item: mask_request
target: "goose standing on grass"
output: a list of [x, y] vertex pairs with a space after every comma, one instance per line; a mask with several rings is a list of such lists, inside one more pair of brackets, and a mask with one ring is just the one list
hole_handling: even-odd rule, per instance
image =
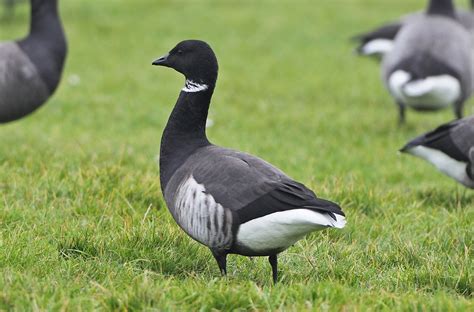
[[15, 120], [30, 114], [47, 101], [56, 89], [60, 80], [67, 51], [67, 46], [65, 37], [58, 12], [58, 0], [31, 0], [31, 18], [29, 35], [21, 40], [0, 43], [0, 122], [3, 123]]
[[206, 42], [195, 40], [188, 40], [180, 43], [166, 55], [156, 60], [153, 64], [172, 68], [184, 75], [186, 80], [162, 136], [160, 155], [160, 171], [161, 187], [169, 210], [180, 227], [195, 240], [209, 247], [218, 264], [222, 274], [226, 275], [226, 258], [228, 254], [238, 254], [248, 256], [268, 256], [272, 269], [274, 282], [277, 282], [277, 255], [310, 232], [331, 227], [342, 228], [345, 224], [344, 214], [337, 204], [319, 198], [309, 189], [290, 178], [281, 171], [263, 160], [245, 153], [216, 146], [209, 142], [206, 135], [206, 120], [211, 99], [218, 75], [218, 64], [215, 54]]
[[[371, 31], [354, 36], [353, 39], [358, 42], [358, 46], [356, 50], [359, 55], [374, 57], [380, 60], [385, 55], [392, 50], [395, 37], [403, 26], [419, 19], [425, 16], [425, 12], [416, 12], [402, 17], [399, 21], [388, 23]], [[471, 10], [456, 9], [456, 19], [474, 36], [474, 0], [471, 0]]]
[[465, 186], [470, 188], [474, 188], [474, 115], [463, 119], [454, 121], [443, 125], [434, 130], [415, 139], [404, 146], [400, 151], [406, 153], [422, 158], [434, 165], [439, 170]]
[[463, 114], [463, 104], [472, 92], [473, 58], [471, 38], [469, 33], [454, 17], [454, 7], [451, 0], [430, 0], [426, 16], [404, 26], [395, 39], [393, 50], [384, 57], [382, 65], [382, 75], [386, 85], [399, 107], [399, 119], [402, 124], [405, 120], [405, 110], [407, 106], [419, 111], [432, 111], [453, 106], [456, 118], [461, 118]]

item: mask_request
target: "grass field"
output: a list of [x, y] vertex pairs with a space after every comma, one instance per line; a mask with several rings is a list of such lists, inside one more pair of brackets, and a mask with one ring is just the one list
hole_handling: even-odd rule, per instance
[[[423, 161], [396, 153], [407, 140], [452, 118], [452, 111], [424, 115], [408, 111], [408, 125], [398, 129], [396, 108], [380, 83], [377, 63], [354, 56], [348, 37], [421, 6], [425, 1], [328, 0], [320, 1], [238, 1], [67, 0], [60, 3], [69, 42], [69, 55], [62, 83], [51, 102], [26, 119], [0, 126], [0, 310], [189, 310], [322, 310], [365, 311], [370, 310], [473, 311], [473, 239], [474, 193], [456, 184]], [[191, 240], [175, 224], [162, 200], [156, 161], [161, 134], [184, 80], [181, 75], [171, 70], [151, 67], [151, 61], [185, 38], [205, 39], [214, 47], [220, 63], [220, 75], [210, 114], [215, 124], [207, 133], [213, 143], [246, 151], [266, 159], [316, 191], [319, 196], [340, 203], [348, 217], [346, 229], [313, 233], [280, 255], [281, 282], [273, 287], [267, 258], [229, 257], [229, 277], [221, 278], [216, 264], [207, 249]], [[28, 5], [20, 5], [14, 18], [0, 23], [0, 41], [24, 36], [28, 25]], [[474, 113], [472, 100], [465, 113]]]

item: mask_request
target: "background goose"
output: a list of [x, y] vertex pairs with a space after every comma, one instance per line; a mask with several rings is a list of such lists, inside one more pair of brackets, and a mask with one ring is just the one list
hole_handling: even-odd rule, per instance
[[467, 187], [474, 188], [474, 116], [470, 117], [448, 123], [441, 126], [436, 129], [413, 140], [400, 150], [401, 152], [408, 153], [426, 160], [432, 164], [440, 171], [456, 180]]
[[66, 39], [62, 28], [57, 6], [58, 0], [31, 0], [31, 18], [29, 35], [23, 40], [0, 43], [0, 122], [9, 122], [20, 118], [29, 114], [46, 102], [56, 89], [60, 80], [67, 51]]
[[277, 281], [277, 254], [283, 251], [310, 232], [331, 227], [343, 228], [345, 224], [344, 214], [337, 204], [316, 197], [314, 193], [303, 185], [293, 180], [278, 169], [263, 160], [248, 154], [216, 146], [208, 141], [205, 130], [206, 119], [218, 72], [218, 64], [214, 53], [206, 42], [194, 40], [188, 40], [180, 43], [166, 55], [156, 60], [153, 64], [172, 68], [186, 76], [186, 81], [164, 131], [161, 142], [160, 159], [160, 171], [161, 187], [169, 210], [180, 227], [195, 240], [209, 247], [218, 264], [222, 274], [226, 274], [226, 256], [231, 253], [249, 256], [269, 256], [273, 274], [273, 280]]
[[423, 111], [437, 110], [453, 105], [457, 119], [462, 117], [464, 101], [468, 98], [472, 91], [473, 55], [470, 35], [467, 30], [460, 25], [454, 17], [454, 8], [451, 0], [430, 0], [426, 16], [404, 26], [400, 31], [395, 40], [393, 50], [385, 56], [382, 65], [382, 73], [385, 84], [399, 106], [399, 113], [400, 123], [405, 121], [405, 107], [408, 106], [416, 110]]
[[15, 0], [2, 0], [2, 4], [4, 8], [4, 17], [7, 18], [12, 14], [14, 8], [15, 2]]
[[1, 1], [4, 9], [3, 17], [6, 18], [8, 18], [13, 15], [15, 4], [19, 2], [19, 0], [3, 0]]
[[[425, 12], [416, 12], [402, 17], [399, 21], [391, 22], [368, 32], [357, 35], [352, 38], [359, 44], [356, 50], [360, 55], [377, 57], [375, 58], [380, 59], [387, 53], [392, 50], [395, 37], [399, 31], [403, 26], [419, 19], [425, 16]], [[471, 0], [471, 11], [460, 9], [456, 9], [456, 18], [472, 35], [474, 38], [474, 0]]]

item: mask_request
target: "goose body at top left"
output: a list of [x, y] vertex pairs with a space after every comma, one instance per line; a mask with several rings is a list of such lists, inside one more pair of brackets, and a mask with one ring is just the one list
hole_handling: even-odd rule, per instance
[[30, 0], [31, 6], [31, 17], [29, 34], [23, 39], [14, 41], [0, 42], [0, 124], [16, 120], [29, 115], [47, 101], [55, 91], [60, 81], [67, 52], [67, 44], [58, 10], [58, 0]]

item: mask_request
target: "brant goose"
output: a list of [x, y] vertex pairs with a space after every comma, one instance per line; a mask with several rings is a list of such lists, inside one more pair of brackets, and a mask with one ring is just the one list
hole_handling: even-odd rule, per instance
[[463, 119], [450, 122], [441, 126], [436, 129], [413, 140], [401, 149], [401, 152], [408, 153], [426, 160], [432, 164], [439, 170], [469, 188], [474, 188], [474, 115]]
[[4, 123], [18, 119], [31, 113], [44, 103], [54, 92], [58, 85], [62, 72], [67, 50], [66, 39], [62, 28], [57, 6], [58, 0], [31, 0], [31, 18], [29, 35], [23, 40], [0, 43], [0, 122]]
[[[416, 12], [402, 17], [399, 21], [388, 23], [371, 31], [354, 36], [352, 39], [358, 42], [358, 46], [356, 50], [359, 55], [370, 56], [380, 59], [386, 54], [392, 50], [393, 46], [393, 42], [398, 32], [403, 26], [419, 19], [426, 14], [423, 12]], [[458, 21], [468, 30], [474, 35], [474, 0], [471, 0], [471, 11], [460, 9], [456, 10], [456, 16]]]
[[426, 15], [404, 26], [396, 37], [393, 50], [384, 57], [382, 65], [382, 75], [387, 88], [394, 98], [399, 108], [399, 117], [400, 123], [404, 123], [406, 106], [421, 111], [430, 111], [437, 110], [453, 105], [456, 118], [461, 118], [463, 114], [463, 104], [472, 92], [473, 58], [470, 34], [455, 18], [454, 6], [451, 0], [431, 0]]
[[222, 274], [226, 275], [226, 258], [228, 254], [236, 254], [248, 256], [268, 256], [272, 268], [273, 280], [277, 282], [277, 255], [310, 232], [331, 227], [342, 228], [345, 224], [345, 215], [337, 204], [317, 197], [312, 190], [293, 180], [275, 167], [261, 159], [245, 153], [217, 146], [210, 143], [206, 135], [206, 120], [211, 99], [218, 75], [218, 65], [216, 57], [210, 46], [206, 42], [195, 40], [188, 40], [180, 43], [164, 56], [154, 61], [153, 64], [172, 68], [184, 75], [186, 80], [163, 133], [160, 152], [160, 174], [161, 186], [165, 201], [174, 219], [189, 236], [208, 247], [215, 258]]

